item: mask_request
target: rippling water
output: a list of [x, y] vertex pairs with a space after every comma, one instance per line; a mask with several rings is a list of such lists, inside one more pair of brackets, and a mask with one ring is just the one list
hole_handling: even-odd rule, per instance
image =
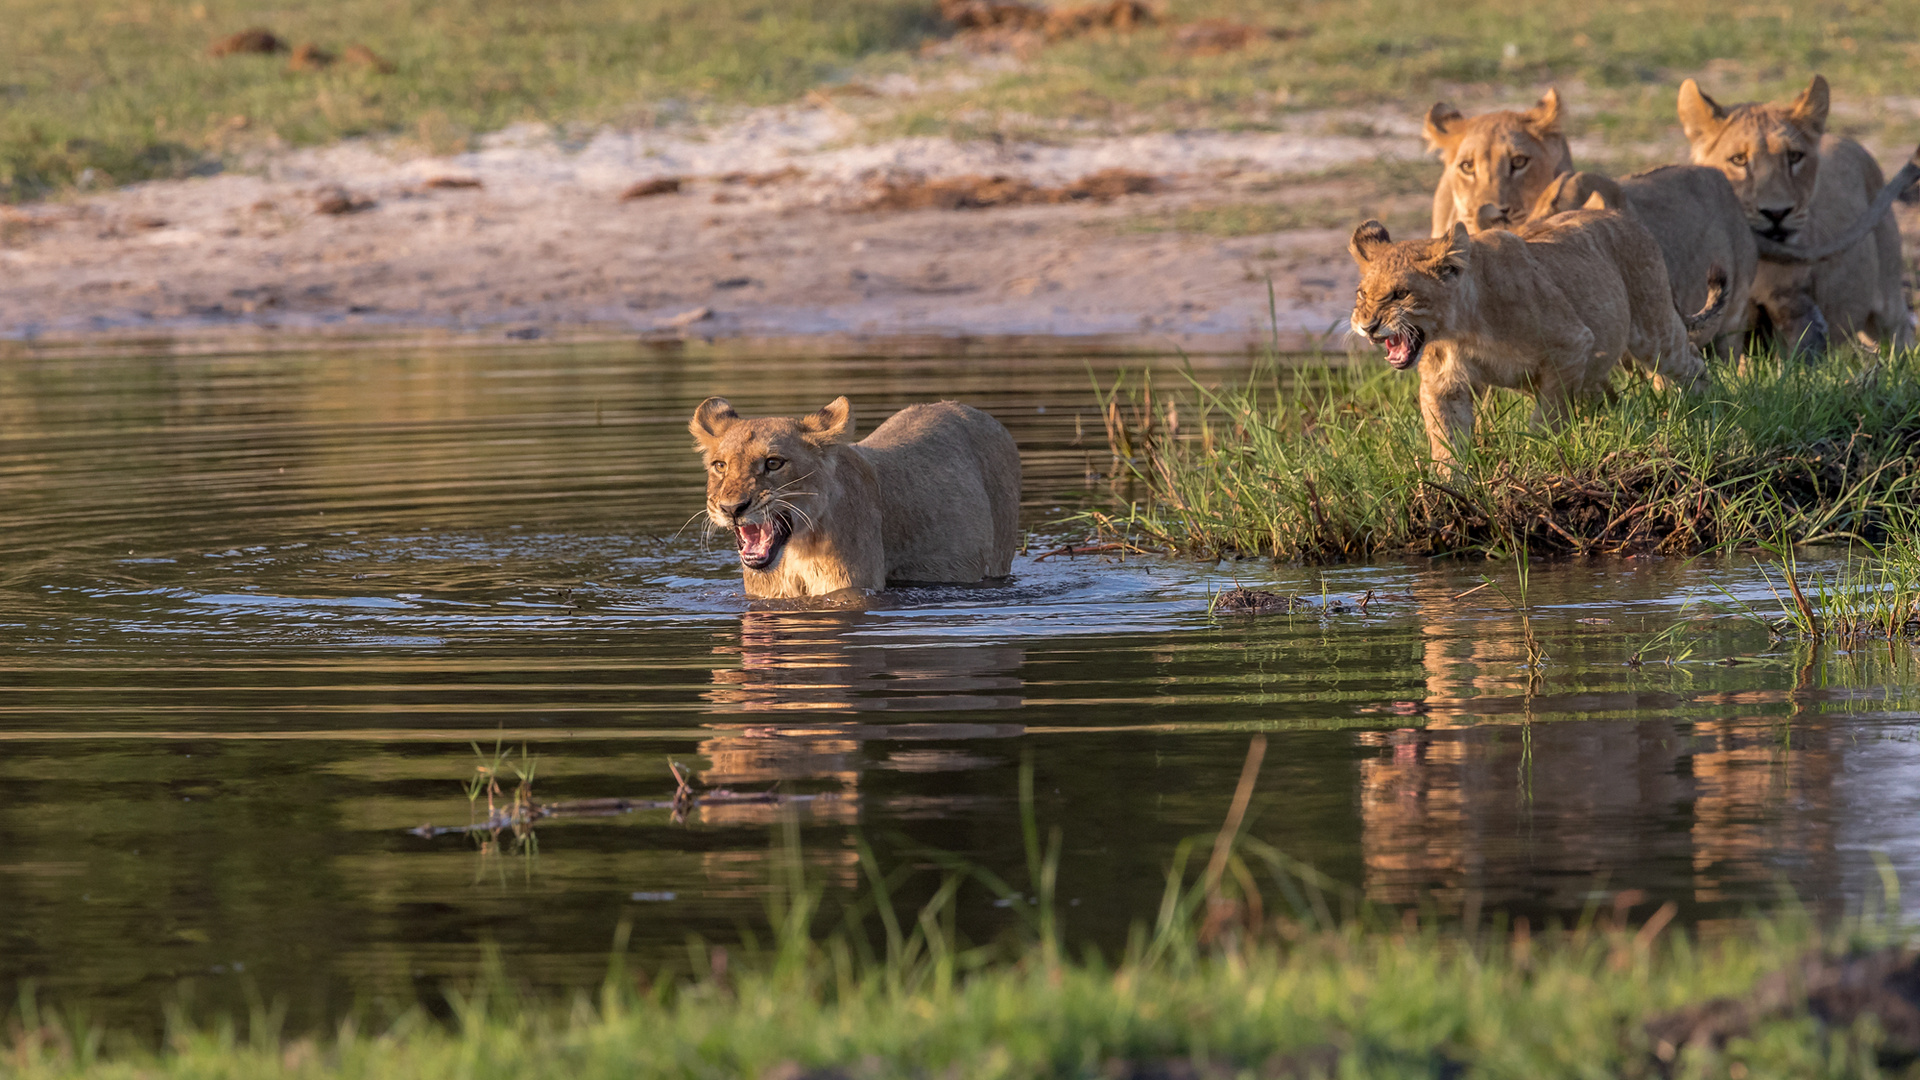
[[[685, 960], [689, 935], [725, 941], [761, 918], [780, 818], [797, 818], [810, 875], [842, 899], [860, 888], [860, 838], [890, 867], [925, 868], [935, 848], [1024, 882], [1016, 774], [1031, 759], [1040, 818], [1063, 835], [1062, 891], [1071, 934], [1110, 945], [1154, 906], [1177, 843], [1219, 824], [1252, 731], [1270, 738], [1251, 831], [1378, 902], [1569, 916], [1632, 889], [1710, 920], [1792, 892], [1831, 913], [1881, 894], [1880, 857], [1911, 882], [1920, 866], [1920, 707], [1911, 645], [1809, 650], [1714, 614], [1730, 594], [1767, 610], [1779, 605], [1752, 562], [1639, 559], [1535, 566], [1529, 592], [1548, 663], [1528, 673], [1511, 567], [1428, 560], [1319, 569], [1145, 559], [1040, 558], [1073, 509], [1114, 503], [1094, 386], [1121, 368], [1177, 370], [1177, 359], [1006, 345], [907, 345], [875, 356], [769, 354], [736, 347], [371, 348], [230, 355], [14, 351], [0, 355], [0, 958], [0, 977], [135, 1023], [185, 995], [207, 1008], [242, 1008], [250, 991], [288, 1003], [295, 1024], [322, 1023], [355, 1007], [399, 1008], [479, 969], [488, 944], [519, 979], [547, 988], [595, 984], [623, 920], [646, 964]], [[952, 396], [996, 413], [1022, 444], [1032, 545], [1004, 586], [900, 591], [859, 610], [755, 610], [744, 601], [732, 552], [700, 532], [700, 472], [683, 425], [697, 400], [716, 392], [751, 414], [806, 411], [847, 392], [867, 427], [906, 403]], [[673, 813], [663, 808], [544, 820], [531, 841], [415, 831], [472, 821], [473, 742], [531, 755], [539, 800], [670, 799], [672, 759], [707, 784], [802, 797]], [[1348, 602], [1327, 617], [1208, 618], [1209, 594], [1236, 582]], [[963, 893], [963, 930], [984, 939], [1012, 918], [988, 893]], [[1684, 663], [1625, 664], [1657, 634], [1684, 618]], [[1242, 360], [1198, 360], [1201, 378], [1238, 377]], [[901, 886], [907, 904], [938, 884], [922, 871]]]

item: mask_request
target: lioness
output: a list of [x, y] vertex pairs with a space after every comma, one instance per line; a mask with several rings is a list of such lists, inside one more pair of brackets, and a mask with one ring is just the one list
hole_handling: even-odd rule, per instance
[[1561, 174], [1547, 185], [1532, 208], [1528, 220], [1539, 220], [1569, 210], [1597, 207], [1624, 212], [1646, 227], [1659, 244], [1678, 311], [1697, 311], [1708, 305], [1713, 267], [1726, 272], [1731, 299], [1718, 316], [1699, 325], [1690, 337], [1698, 346], [1712, 342], [1722, 356], [1738, 356], [1754, 315], [1749, 298], [1758, 264], [1755, 240], [1737, 195], [1722, 173], [1703, 166], [1665, 166], [1614, 179], [1586, 171]]
[[[1695, 163], [1720, 170], [1731, 182], [1753, 231], [1766, 240], [1812, 249], [1846, 230], [1872, 203], [1884, 183], [1879, 165], [1856, 141], [1825, 132], [1830, 93], [1825, 79], [1817, 74], [1793, 102], [1719, 105], [1688, 78], [1679, 89], [1678, 112]], [[1817, 264], [1761, 263], [1756, 274], [1754, 297], [1790, 346], [1806, 341], [1814, 349], [1821, 345], [1819, 315], [1835, 332], [1870, 343], [1882, 341], [1905, 347], [1914, 342], [1914, 331], [1901, 286], [1900, 235], [1892, 217], [1882, 217], [1867, 235], [1848, 250]]]
[[881, 590], [890, 582], [971, 582], [1008, 575], [1017, 544], [1021, 465], [1017, 448], [1006, 428], [988, 414], [956, 402], [912, 405], [898, 412], [858, 443], [846, 444], [855, 427], [850, 402], [843, 396], [807, 416], [742, 419], [725, 398], [712, 397], [699, 404], [688, 426], [707, 469], [707, 516], [715, 526], [734, 531], [747, 594], [758, 599], [824, 595], [848, 589]]
[[[1445, 465], [1453, 460], [1455, 441], [1472, 433], [1474, 393], [1490, 385], [1522, 390], [1536, 395], [1535, 422], [1558, 423], [1576, 397], [1605, 392], [1612, 371], [1625, 355], [1692, 390], [1700, 383], [1705, 366], [1687, 337], [1687, 322], [1676, 311], [1659, 247], [1644, 227], [1616, 211], [1580, 209], [1525, 226], [1521, 235], [1499, 230], [1471, 234], [1458, 222], [1446, 237], [1393, 243], [1381, 223], [1369, 220], [1355, 230], [1349, 247], [1362, 275], [1351, 322], [1355, 331], [1386, 347], [1388, 363], [1401, 370], [1418, 366], [1429, 345], [1444, 345], [1420, 371], [1420, 409], [1435, 460]], [[1726, 301], [1726, 282], [1721, 274], [1710, 305], [1693, 320], [1713, 319]]]
[[1471, 233], [1482, 228], [1481, 207], [1493, 207], [1489, 228], [1521, 224], [1545, 187], [1559, 174], [1573, 171], [1570, 150], [1560, 127], [1561, 105], [1557, 90], [1550, 88], [1533, 107], [1523, 112], [1503, 110], [1466, 118], [1455, 107], [1443, 102], [1434, 104], [1425, 119], [1424, 132], [1429, 148], [1439, 153], [1445, 166], [1434, 196], [1432, 236], [1445, 236], [1456, 222], [1465, 223]]

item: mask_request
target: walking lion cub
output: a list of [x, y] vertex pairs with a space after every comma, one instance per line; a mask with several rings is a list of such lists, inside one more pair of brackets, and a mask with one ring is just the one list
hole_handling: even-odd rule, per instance
[[1017, 446], [1005, 427], [988, 414], [953, 401], [913, 405], [901, 410], [859, 443], [847, 443], [855, 428], [851, 405], [845, 396], [804, 417], [742, 418], [725, 398], [708, 398], [697, 407], [689, 426], [707, 469], [706, 514], [714, 526], [734, 532], [747, 595], [757, 598], [819, 596], [850, 589], [879, 591], [891, 582], [962, 583], [1008, 575], [1017, 545], [1021, 467]]
[[1452, 462], [1457, 444], [1472, 432], [1474, 395], [1487, 386], [1525, 391], [1536, 396], [1535, 422], [1559, 423], [1575, 399], [1606, 391], [1613, 369], [1626, 357], [1691, 391], [1703, 380], [1704, 363], [1688, 338], [1688, 328], [1716, 317], [1727, 301], [1726, 274], [1716, 271], [1707, 308], [1684, 320], [1675, 307], [1660, 248], [1645, 228], [1616, 211], [1589, 209], [1562, 214], [1525, 226], [1520, 234], [1499, 230], [1470, 234], [1462, 222], [1441, 238], [1393, 242], [1378, 220], [1359, 225], [1349, 245], [1361, 275], [1352, 321], [1353, 329], [1386, 348], [1388, 363], [1401, 371], [1419, 365], [1430, 344], [1446, 344], [1420, 372], [1419, 403], [1434, 459]]

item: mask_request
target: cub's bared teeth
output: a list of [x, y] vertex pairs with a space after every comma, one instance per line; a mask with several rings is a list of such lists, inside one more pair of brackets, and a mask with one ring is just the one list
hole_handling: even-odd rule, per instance
[[738, 527], [738, 544], [741, 554], [751, 557], [763, 556], [769, 547], [773, 536], [773, 530], [765, 524], [744, 524]]

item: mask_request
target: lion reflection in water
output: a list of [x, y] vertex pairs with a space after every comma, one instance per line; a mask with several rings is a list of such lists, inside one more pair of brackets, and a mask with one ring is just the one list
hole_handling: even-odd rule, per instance
[[[847, 642], [870, 616], [863, 612], [744, 612], [739, 643], [716, 646], [716, 656], [738, 656], [740, 664], [715, 667], [712, 687], [703, 695], [717, 714], [756, 714], [754, 721], [709, 724], [715, 733], [698, 747], [709, 765], [698, 777], [705, 784], [740, 788], [781, 782], [838, 785], [839, 799], [810, 804], [815, 817], [852, 821], [856, 815], [861, 773], [869, 769], [912, 772], [965, 771], [994, 764], [986, 757], [946, 745], [899, 748], [897, 743], [1010, 738], [1024, 732], [1019, 724], [953, 723], [880, 723], [815, 719], [821, 713], [1008, 710], [1022, 706], [1020, 670], [1026, 656], [1020, 647], [974, 645], [885, 647]], [[763, 804], [714, 807], [729, 822], [772, 820], [780, 808]]]
[[[1537, 899], [1564, 910], [1580, 908], [1595, 882], [1625, 866], [1659, 866], [1685, 883], [1697, 903], [1734, 900], [1797, 863], [1805, 880], [1833, 880], [1838, 873], [1835, 789], [1845, 751], [1831, 722], [1806, 710], [1812, 673], [1803, 670], [1795, 689], [1739, 691], [1714, 695], [1719, 708], [1753, 714], [1792, 700], [1791, 753], [1782, 748], [1777, 720], [1746, 715], [1685, 719], [1686, 698], [1636, 678], [1611, 691], [1558, 693], [1552, 680], [1529, 680], [1519, 616], [1484, 610], [1465, 622], [1458, 576], [1431, 572], [1413, 583], [1425, 693], [1422, 701], [1396, 703], [1396, 711], [1422, 718], [1410, 726], [1359, 733], [1358, 781], [1365, 888], [1370, 900], [1399, 905], [1433, 902], [1454, 913], [1485, 903]], [[1552, 649], [1575, 647], [1558, 631]], [[1637, 884], [1615, 878], [1614, 889]]]

